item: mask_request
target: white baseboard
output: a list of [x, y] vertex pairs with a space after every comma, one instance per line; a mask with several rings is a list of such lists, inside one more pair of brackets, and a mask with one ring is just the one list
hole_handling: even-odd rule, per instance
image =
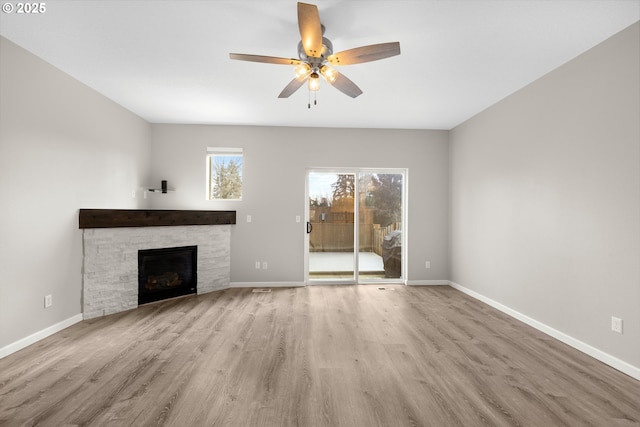
[[303, 287], [307, 285], [303, 282], [231, 282], [229, 288], [266, 288], [289, 287]]
[[4, 347], [0, 348], [0, 359], [5, 357], [41, 340], [58, 332], [83, 320], [83, 315], [80, 313], [60, 322], [35, 333], [19, 340]]
[[407, 283], [408, 286], [435, 286], [448, 285], [451, 283], [447, 280], [408, 280]]
[[570, 336], [536, 320], [493, 300], [454, 282], [449, 282], [450, 286], [501, 311], [546, 334], [598, 360], [640, 381], [640, 368], [632, 365]]

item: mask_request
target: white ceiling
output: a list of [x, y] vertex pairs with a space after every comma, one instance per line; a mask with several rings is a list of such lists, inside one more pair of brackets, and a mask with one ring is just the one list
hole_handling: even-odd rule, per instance
[[373, 128], [450, 129], [640, 19], [640, 0], [519, 0], [413, 1], [307, 0], [318, 5], [321, 19], [336, 52], [364, 45], [399, 40], [403, 54], [376, 62], [340, 67], [340, 71], [360, 86], [364, 93], [354, 100], [325, 83], [317, 94], [318, 106], [307, 109], [308, 92], [304, 86], [287, 100], [276, 97], [293, 76], [293, 67], [229, 60], [229, 52], [288, 57], [296, 57], [298, 39], [296, 1], [201, 1], [61, 1], [47, 0], [45, 14], [0, 13], [0, 34], [152, 123], [184, 123]]

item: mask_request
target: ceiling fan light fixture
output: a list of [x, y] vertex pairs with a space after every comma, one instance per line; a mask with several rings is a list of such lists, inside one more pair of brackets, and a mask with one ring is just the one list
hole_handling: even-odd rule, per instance
[[311, 69], [308, 63], [301, 63], [300, 64], [296, 66], [294, 71], [295, 73], [295, 77], [300, 80], [305, 78], [310, 75]]
[[327, 81], [332, 84], [336, 81], [338, 75], [337, 71], [333, 68], [327, 65], [325, 65], [321, 67], [320, 72]]
[[315, 92], [319, 90], [320, 86], [320, 81], [318, 73], [314, 71], [310, 74], [309, 78], [309, 82], [308, 84], [309, 90]]

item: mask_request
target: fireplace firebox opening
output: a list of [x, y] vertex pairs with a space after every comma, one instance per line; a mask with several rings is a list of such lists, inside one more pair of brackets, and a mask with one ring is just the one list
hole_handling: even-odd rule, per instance
[[138, 304], [140, 305], [165, 299], [197, 293], [197, 246], [138, 250], [138, 282], [139, 286], [138, 297]]

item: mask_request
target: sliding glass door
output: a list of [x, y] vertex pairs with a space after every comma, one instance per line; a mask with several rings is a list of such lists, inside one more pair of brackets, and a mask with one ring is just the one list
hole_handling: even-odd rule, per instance
[[406, 174], [404, 170], [369, 170], [316, 169], [307, 171], [307, 228], [305, 270], [308, 283], [333, 283], [404, 282], [403, 259], [404, 249], [402, 243], [404, 221], [405, 189]]
[[370, 171], [359, 174], [359, 241], [360, 279], [403, 279], [402, 262], [403, 201], [404, 174]]
[[342, 173], [313, 171], [308, 173], [307, 178], [309, 192], [308, 205], [307, 233], [308, 237], [308, 271], [310, 279], [324, 280], [355, 281], [356, 264], [355, 249], [355, 200], [356, 175], [352, 173]]

